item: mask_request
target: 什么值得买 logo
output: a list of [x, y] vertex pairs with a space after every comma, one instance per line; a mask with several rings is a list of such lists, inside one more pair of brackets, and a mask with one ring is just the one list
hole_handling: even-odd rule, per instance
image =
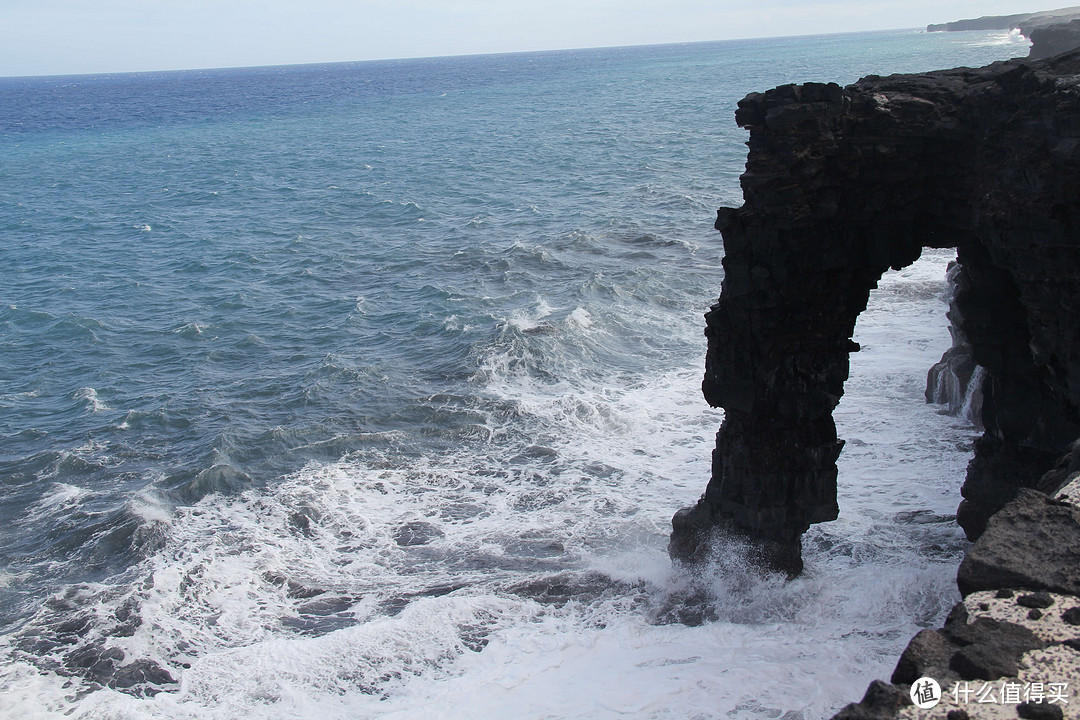
[[922, 677], [917, 680], [911, 685], [910, 696], [912, 701], [919, 709], [929, 709], [934, 707], [941, 701], [941, 688], [937, 681], [928, 677]]

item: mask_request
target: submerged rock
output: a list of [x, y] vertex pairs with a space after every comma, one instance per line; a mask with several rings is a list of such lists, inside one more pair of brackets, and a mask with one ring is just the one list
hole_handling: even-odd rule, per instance
[[430, 544], [446, 535], [436, 525], [423, 521], [413, 521], [402, 524], [395, 528], [392, 535], [396, 544], [403, 547], [410, 547]]

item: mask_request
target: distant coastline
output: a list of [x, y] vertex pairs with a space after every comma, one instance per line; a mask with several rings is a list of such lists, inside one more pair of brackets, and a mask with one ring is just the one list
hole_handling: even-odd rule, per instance
[[1000, 16], [985, 16], [977, 18], [961, 20], [938, 24], [931, 24], [927, 26], [927, 32], [937, 32], [1001, 30], [1020, 29], [1023, 34], [1030, 37], [1027, 32], [1023, 32], [1024, 28], [1033, 28], [1053, 23], [1068, 22], [1075, 18], [1080, 18], [1080, 5], [1053, 10]]
[[1052, 57], [1080, 46], [1080, 5], [1053, 10], [1002, 16], [986, 16], [974, 19], [961, 20], [942, 24], [931, 24], [927, 26], [927, 32], [978, 31], [997, 30], [1017, 30], [1033, 43], [1028, 58], [1039, 59]]

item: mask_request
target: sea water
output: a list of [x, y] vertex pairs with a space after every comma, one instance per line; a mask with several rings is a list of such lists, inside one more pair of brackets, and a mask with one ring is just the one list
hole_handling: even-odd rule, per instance
[[710, 449], [723, 412], [708, 408], [698, 392], [705, 347], [702, 316], [720, 290], [722, 244], [712, 225], [717, 206], [738, 206], [746, 136], [732, 121], [736, 102], [747, 93], [782, 84], [980, 64], [1027, 53], [1024, 39], [1004, 34], [903, 32], [255, 69], [0, 80], [0, 714], [24, 718], [818, 718], [857, 698], [871, 679], [886, 677], [910, 635], [939, 621], [957, 597], [953, 574], [964, 543], [952, 519], [975, 428], [922, 401], [926, 371], [948, 345], [944, 275], [950, 255], [939, 251], [884, 279], [859, 322], [851, 378], [835, 417], [847, 444], [840, 461], [840, 520], [814, 527], [805, 539], [806, 573], [790, 582], [745, 568], [737, 547], [724, 548], [702, 572], [674, 570], [665, 552], [671, 515], [696, 500], [708, 482]]

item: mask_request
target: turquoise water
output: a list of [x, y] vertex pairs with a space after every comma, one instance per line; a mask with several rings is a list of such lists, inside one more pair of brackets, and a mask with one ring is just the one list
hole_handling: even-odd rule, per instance
[[[910, 399], [945, 341], [939, 270], [948, 257], [883, 286], [881, 314], [937, 334], [868, 357], [882, 370], [855, 371], [840, 417], [851, 436], [872, 437], [883, 414], [924, 413], [849, 451], [852, 527], [832, 524], [808, 542], [808, 578], [788, 586], [749, 577], [709, 587], [705, 626], [670, 624], [688, 579], [673, 575], [664, 555], [668, 519], [705, 489], [712, 433], [721, 421], [696, 392], [704, 353], [701, 317], [721, 287], [720, 238], [711, 226], [717, 206], [739, 204], [746, 135], [732, 120], [743, 95], [787, 82], [824, 81], [986, 62], [1027, 53], [1021, 38], [983, 33], [903, 32], [386, 62], [130, 75], [0, 79], [0, 654], [0, 707], [30, 717], [69, 712], [78, 717], [418, 717], [437, 705], [439, 714], [528, 717], [775, 717], [773, 710], [819, 714], [859, 696], [867, 680], [884, 674], [911, 629], [934, 621], [951, 601], [951, 562], [961, 540], [949, 525], [906, 522], [897, 512], [951, 513], [971, 431]], [[942, 440], [920, 445], [921, 466], [897, 478], [885, 448], [904, 444], [912, 421]], [[853, 609], [837, 587], [856, 578], [878, 589]], [[840, 654], [834, 677], [819, 677], [812, 645]], [[911, 588], [900, 561], [919, 564], [928, 588]], [[870, 630], [838, 649], [851, 632], [845, 612]]]

